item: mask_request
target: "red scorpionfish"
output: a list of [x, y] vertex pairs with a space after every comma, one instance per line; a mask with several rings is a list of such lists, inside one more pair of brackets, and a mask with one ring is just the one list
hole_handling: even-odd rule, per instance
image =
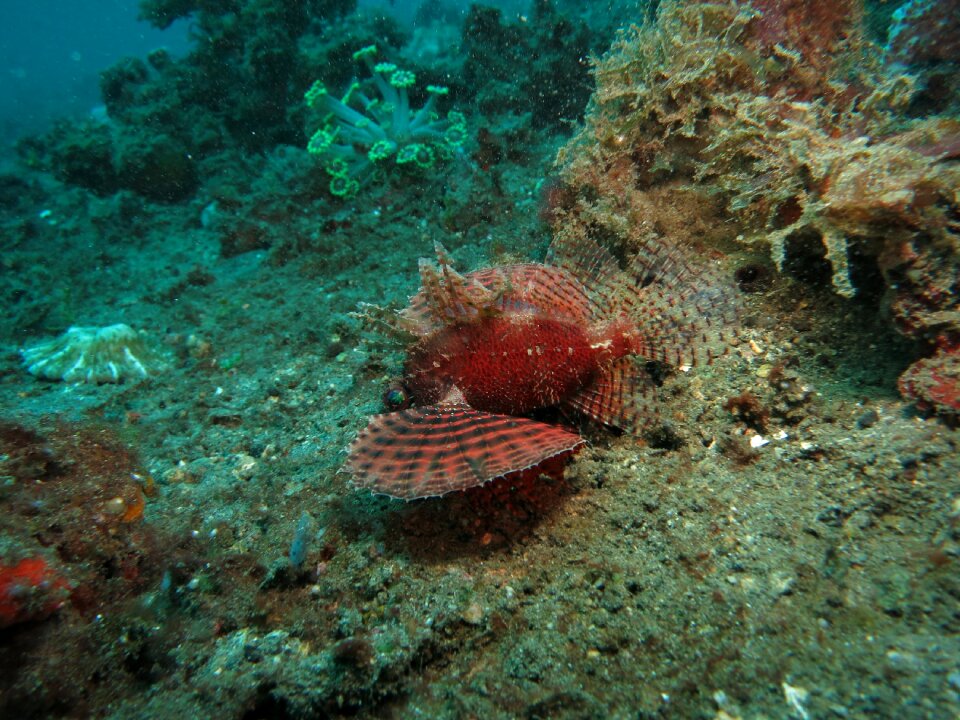
[[[415, 338], [406, 358], [403, 385], [415, 405], [373, 417], [350, 445], [347, 465], [356, 485], [400, 499], [425, 498], [474, 487], [503, 476], [532, 468], [552, 458], [575, 450], [586, 441], [572, 429], [522, 416], [551, 407], [635, 434], [657, 420], [654, 386], [644, 365], [648, 360], [683, 367], [708, 362], [725, 350], [725, 336], [735, 317], [733, 294], [710, 268], [696, 266], [675, 248], [644, 242], [623, 270], [612, 255], [590, 241], [556, 239], [544, 263], [523, 263], [483, 269], [463, 275], [456, 272], [446, 251], [436, 244], [437, 264], [420, 260], [421, 289], [392, 324]], [[388, 395], [388, 405], [402, 400]]]

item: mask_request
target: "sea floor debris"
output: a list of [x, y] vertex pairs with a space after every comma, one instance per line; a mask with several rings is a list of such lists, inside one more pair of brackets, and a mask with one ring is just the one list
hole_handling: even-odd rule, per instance
[[143, 380], [159, 372], [165, 364], [156, 350], [152, 349], [145, 337], [126, 324], [121, 323], [103, 327], [70, 327], [60, 336], [50, 341], [39, 343], [21, 350], [24, 365], [29, 373], [42, 379], [92, 383], [117, 383], [126, 380]]

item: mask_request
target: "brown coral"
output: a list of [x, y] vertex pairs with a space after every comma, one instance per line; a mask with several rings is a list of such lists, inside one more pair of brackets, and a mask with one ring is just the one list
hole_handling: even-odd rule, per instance
[[[849, 297], [856, 292], [849, 275], [848, 243], [852, 238], [868, 246], [868, 255], [877, 256], [887, 240], [925, 233], [940, 237], [957, 232], [945, 219], [955, 207], [960, 170], [937, 161], [952, 154], [958, 135], [955, 122], [939, 118], [904, 122], [899, 113], [913, 96], [914, 82], [905, 74], [887, 75], [879, 60], [882, 54], [861, 35], [859, 2], [836, 4], [759, 1], [753, 5], [738, 2], [664, 3], [656, 22], [624, 34], [596, 67], [597, 89], [585, 128], [558, 156], [568, 185], [597, 191], [602, 202], [642, 187], [688, 178], [703, 192], [720, 196], [744, 243], [769, 242], [774, 262], [782, 269], [788, 236], [814, 230], [822, 239], [837, 293]], [[843, 22], [829, 20], [836, 10]]]

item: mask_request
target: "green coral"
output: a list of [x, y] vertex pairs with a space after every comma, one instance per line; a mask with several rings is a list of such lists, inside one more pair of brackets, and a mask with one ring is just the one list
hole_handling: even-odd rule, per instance
[[[370, 76], [366, 81], [352, 83], [340, 100], [333, 96], [321, 81], [315, 82], [304, 95], [307, 106], [321, 112], [321, 124], [311, 135], [307, 147], [309, 152], [323, 161], [326, 172], [331, 176], [330, 192], [339, 197], [353, 196], [369, 178], [384, 176], [390, 169], [427, 171], [450, 159], [467, 138], [466, 118], [460, 113], [451, 111], [444, 119], [435, 110], [437, 99], [447, 94], [447, 88], [432, 85], [427, 87], [428, 99], [420, 109], [411, 108], [408, 92], [416, 83], [416, 74], [386, 62], [375, 63], [376, 46], [368, 46], [355, 52], [353, 57], [367, 66]], [[380, 98], [373, 97], [374, 90]]]

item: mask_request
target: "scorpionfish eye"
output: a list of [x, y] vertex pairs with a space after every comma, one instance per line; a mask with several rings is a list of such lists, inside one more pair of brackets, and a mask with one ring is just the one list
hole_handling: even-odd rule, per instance
[[383, 403], [387, 410], [391, 411], [395, 411], [404, 409], [410, 405], [410, 399], [409, 394], [404, 386], [399, 383], [393, 383], [384, 394], [383, 399]]

